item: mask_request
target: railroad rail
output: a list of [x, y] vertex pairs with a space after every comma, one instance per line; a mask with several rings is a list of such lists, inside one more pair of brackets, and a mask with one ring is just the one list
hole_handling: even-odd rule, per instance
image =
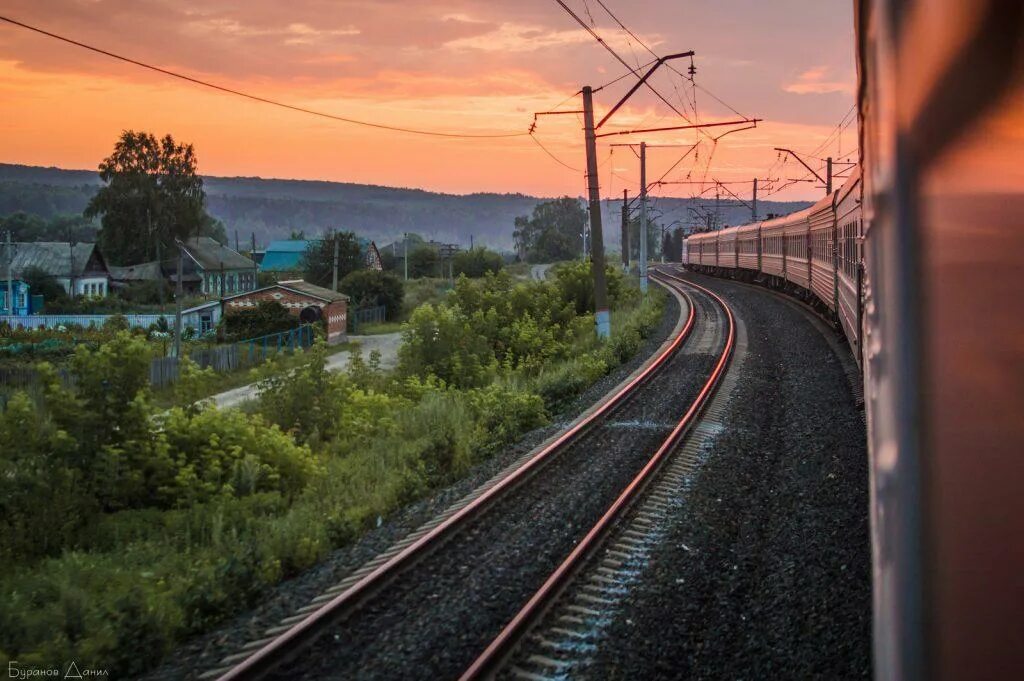
[[697, 422], [698, 418], [713, 396], [729, 364], [736, 341], [736, 321], [728, 304], [718, 295], [706, 288], [665, 271], [655, 270], [652, 276], [663, 283], [674, 281], [696, 288], [716, 301], [723, 311], [728, 325], [725, 344], [712, 371], [697, 396], [668, 436], [646, 464], [586, 535], [486, 649], [461, 676], [461, 681], [472, 681], [477, 679], [494, 677], [510, 657], [523, 637], [551, 606], [573, 578], [601, 547], [620, 519], [643, 495]]
[[663, 284], [674, 289], [685, 300], [687, 309], [686, 321], [672, 339], [663, 346], [655, 358], [603, 403], [538, 451], [515, 463], [514, 469], [492, 485], [486, 485], [482, 492], [439, 522], [408, 542], [392, 555], [371, 562], [346, 588], [328, 598], [321, 598], [309, 611], [285, 620], [285, 624], [270, 630], [273, 635], [226, 658], [233, 664], [209, 672], [203, 676], [228, 681], [263, 678], [310, 645], [333, 626], [349, 617], [395, 579], [485, 513], [493, 503], [527, 480], [545, 465], [596, 425], [604, 421], [666, 365], [689, 337], [694, 327], [697, 307], [687, 291], [681, 286], [666, 280]]

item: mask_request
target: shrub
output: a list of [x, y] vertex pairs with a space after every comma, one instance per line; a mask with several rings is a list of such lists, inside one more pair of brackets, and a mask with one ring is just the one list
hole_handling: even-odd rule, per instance
[[225, 314], [222, 320], [224, 336], [229, 340], [245, 340], [275, 333], [284, 332], [299, 326], [299, 320], [289, 312], [286, 308], [276, 301], [260, 301], [254, 309], [235, 311]]
[[416, 310], [402, 330], [403, 341], [399, 351], [399, 372], [408, 376], [435, 376], [449, 385], [464, 387], [482, 386], [498, 367], [487, 339], [474, 328], [464, 313], [458, 307], [425, 304]]
[[[574, 262], [561, 264], [554, 269], [555, 276], [554, 281], [561, 293], [563, 299], [572, 303], [577, 314], [595, 313], [594, 290], [594, 281], [590, 262]], [[619, 269], [611, 265], [605, 265], [608, 299], [611, 306], [619, 302], [625, 290], [623, 275]]]
[[404, 288], [400, 279], [393, 274], [374, 270], [357, 270], [347, 275], [340, 283], [340, 290], [350, 296], [352, 307], [382, 305], [386, 306], [386, 318], [393, 321], [401, 312], [404, 295]]
[[452, 269], [454, 276], [464, 275], [470, 278], [479, 278], [488, 273], [496, 273], [503, 268], [503, 257], [498, 253], [482, 247], [477, 247], [466, 251], [462, 251], [453, 256]]

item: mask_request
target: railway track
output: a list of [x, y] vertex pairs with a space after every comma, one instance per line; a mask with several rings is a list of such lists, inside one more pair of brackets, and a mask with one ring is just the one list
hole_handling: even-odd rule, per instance
[[[321, 596], [205, 675], [227, 680], [261, 678], [277, 673], [280, 678], [316, 678], [347, 669], [358, 669], [364, 678], [388, 678], [408, 675], [401, 670], [416, 670], [419, 675], [453, 677], [465, 669], [493, 635], [509, 622], [552, 567], [563, 573], [564, 556], [578, 553], [574, 548], [594, 541], [593, 521], [607, 529], [645, 484], [636, 474], [647, 479], [677, 445], [711, 395], [731, 352], [734, 336], [732, 315], [710, 291], [686, 288], [677, 278], [665, 274], [661, 282], [686, 304], [676, 331], [653, 358], [603, 402], [550, 442], [521, 458], [483, 487]], [[721, 344], [722, 351], [709, 352], [709, 347]], [[719, 317], [729, 320], [725, 333]]]
[[[725, 301], [706, 288], [689, 282], [685, 283], [716, 299], [726, 318], [726, 340], [717, 361], [700, 392], [660, 447], [594, 526], [495, 639], [461, 676], [461, 681], [495, 677], [532, 680], [570, 678], [581, 671], [593, 651], [607, 617], [607, 610], [614, 607], [624, 594], [654, 544], [658, 542], [666, 516], [679, 511], [678, 498], [688, 487], [707, 441], [714, 436], [736, 373], [724, 378], [737, 342], [737, 322]], [[655, 270], [652, 275], [663, 283], [685, 281], [669, 271]], [[706, 408], [711, 419], [698, 421]], [[740, 345], [745, 346], [745, 331], [741, 331]], [[716, 397], [716, 389], [724, 384], [725, 390]]]

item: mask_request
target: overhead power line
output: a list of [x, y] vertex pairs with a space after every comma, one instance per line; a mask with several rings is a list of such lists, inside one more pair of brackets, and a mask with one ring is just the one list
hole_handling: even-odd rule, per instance
[[451, 138], [493, 139], [527, 136], [529, 132], [487, 133], [469, 133], [437, 131], [411, 128], [370, 122], [332, 114], [282, 102], [217, 84], [181, 73], [160, 67], [118, 54], [0, 15], [0, 20], [21, 28], [130, 64], [211, 89], [245, 98], [254, 101], [297, 112], [345, 123], [390, 131], [429, 136]]

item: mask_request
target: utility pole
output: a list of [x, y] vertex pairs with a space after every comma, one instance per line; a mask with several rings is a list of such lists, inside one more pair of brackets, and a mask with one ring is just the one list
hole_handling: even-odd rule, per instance
[[332, 288], [333, 292], [338, 290], [338, 277], [339, 255], [339, 240], [336, 231], [334, 235], [333, 252], [333, 265]]
[[751, 209], [752, 213], [752, 222], [757, 222], [757, 203], [758, 183], [758, 179], [754, 177], [753, 184], [752, 205]]
[[179, 254], [177, 266], [176, 299], [175, 334], [174, 356], [179, 358], [179, 366], [180, 368], [181, 346], [182, 322], [182, 309], [183, 287], [182, 283], [183, 273], [183, 263], [184, 245], [182, 241], [176, 238], [175, 242], [179, 248]]
[[830, 155], [826, 160], [826, 195], [831, 194], [832, 192], [832, 188], [833, 160]]
[[240, 249], [239, 234], [238, 230], [236, 229], [234, 233], [235, 235], [235, 250], [240, 253]]
[[621, 238], [622, 246], [622, 261], [624, 273], [628, 274], [630, 261], [629, 238], [629, 215], [628, 190], [623, 189], [622, 220], [622, 234]]
[[590, 210], [591, 240], [591, 266], [595, 287], [595, 318], [598, 338], [607, 338], [610, 334], [610, 316], [608, 307], [604, 265], [605, 267], [597, 161], [592, 88], [585, 85], [582, 90], [584, 114], [588, 189]]
[[404, 254], [404, 280], [408, 281], [409, 277], [408, 266], [408, 234], [407, 232], [403, 234]]
[[646, 295], [648, 287], [648, 237], [647, 204], [646, 159], [646, 142], [640, 142], [640, 219], [639, 242], [639, 281], [641, 293]]
[[256, 243], [255, 232], [251, 232], [251, 258], [254, 264], [253, 279], [253, 287], [249, 290], [256, 290], [258, 287], [258, 277], [259, 265], [256, 260]]
[[14, 316], [14, 300], [13, 277], [12, 271], [13, 267], [13, 255], [11, 239], [11, 231], [7, 229], [6, 236], [6, 247], [5, 251], [7, 270], [7, 293], [6, 297], [7, 305], [7, 314]]
[[720, 228], [721, 223], [720, 218], [720, 189], [716, 186], [715, 206], [714, 219], [714, 227], [716, 230]]

